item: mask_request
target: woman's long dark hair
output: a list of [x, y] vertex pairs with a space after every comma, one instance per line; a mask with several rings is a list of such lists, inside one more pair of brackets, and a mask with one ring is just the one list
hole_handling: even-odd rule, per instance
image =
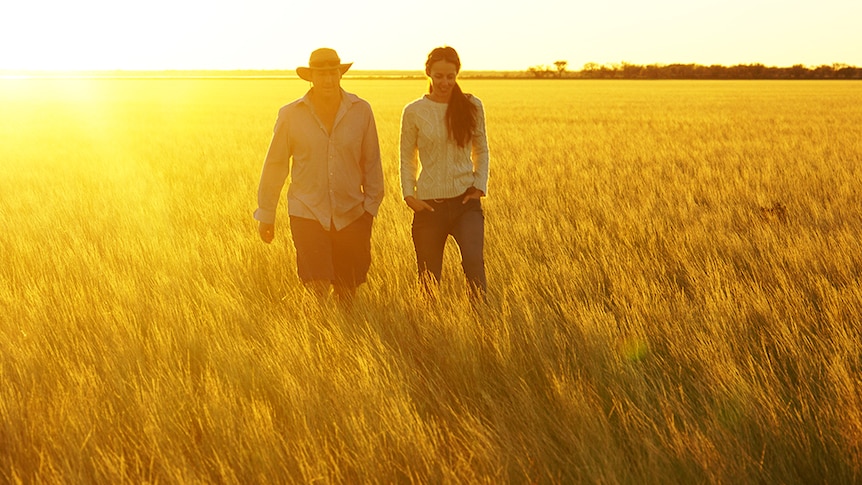
[[[457, 81], [453, 88], [446, 112], [446, 120], [449, 136], [457, 142], [458, 146], [463, 147], [470, 142], [477, 122], [476, 117], [477, 108], [462, 91]], [[454, 48], [446, 46], [433, 49], [429, 54], [426, 63], [426, 74], [430, 75], [431, 67], [435, 62], [442, 61], [454, 64], [458, 73], [461, 67], [460, 59]], [[429, 92], [433, 92], [433, 83], [429, 87]]]

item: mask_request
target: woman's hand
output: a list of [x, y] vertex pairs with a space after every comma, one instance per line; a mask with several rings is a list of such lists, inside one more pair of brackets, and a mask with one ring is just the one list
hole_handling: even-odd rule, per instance
[[432, 206], [425, 202], [412, 196], [408, 196], [404, 198], [404, 199], [408, 206], [415, 212], [419, 212], [427, 210], [433, 212], [434, 210]]
[[479, 199], [485, 195], [484, 192], [474, 187], [470, 187], [465, 193], [464, 197], [461, 204], [466, 204], [469, 200], [474, 199]]

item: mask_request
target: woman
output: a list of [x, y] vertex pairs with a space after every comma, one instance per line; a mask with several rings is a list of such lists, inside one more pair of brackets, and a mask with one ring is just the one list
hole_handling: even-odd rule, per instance
[[430, 81], [429, 93], [407, 105], [402, 113], [400, 145], [402, 191], [405, 202], [414, 211], [412, 233], [420, 279], [427, 290], [432, 277], [435, 284], [440, 281], [445, 243], [449, 235], [453, 236], [460, 249], [462, 264], [471, 298], [484, 300], [487, 287], [483, 256], [484, 234], [484, 217], [480, 198], [486, 195], [489, 170], [489, 156], [482, 103], [477, 97], [462, 92], [456, 80], [462, 64], [457, 53], [452, 47], [439, 47], [430, 52], [424, 69]]

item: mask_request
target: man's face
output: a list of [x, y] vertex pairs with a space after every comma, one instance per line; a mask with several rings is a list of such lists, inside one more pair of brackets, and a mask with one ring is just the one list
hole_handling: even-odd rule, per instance
[[341, 74], [339, 68], [332, 68], [330, 69], [314, 69], [311, 73], [312, 84], [316, 92], [326, 96], [331, 96], [340, 93], [340, 84]]

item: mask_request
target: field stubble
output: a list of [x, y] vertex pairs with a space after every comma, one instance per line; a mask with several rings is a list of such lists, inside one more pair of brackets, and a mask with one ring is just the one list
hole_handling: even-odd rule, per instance
[[306, 83], [270, 80], [0, 80], [0, 227], [3, 264], [0, 270], [0, 482], [421, 482], [752, 483], [848, 483], [862, 481], [862, 407], [860, 190], [862, 158], [862, 85], [850, 82], [636, 82], [464, 81], [486, 106], [493, 169], [486, 208], [489, 307], [479, 316], [469, 310], [453, 243], [447, 249], [442, 292], [452, 304], [433, 305], [418, 299], [409, 231], [410, 215], [399, 194], [397, 148], [400, 109], [426, 89], [421, 81], [344, 80], [345, 87], [371, 101], [378, 122], [388, 193], [375, 224], [372, 273], [353, 310], [347, 313], [307, 300], [295, 275], [291, 241], [282, 229], [271, 247], [259, 242], [251, 216], [260, 168], [278, 107], [306, 91]]

